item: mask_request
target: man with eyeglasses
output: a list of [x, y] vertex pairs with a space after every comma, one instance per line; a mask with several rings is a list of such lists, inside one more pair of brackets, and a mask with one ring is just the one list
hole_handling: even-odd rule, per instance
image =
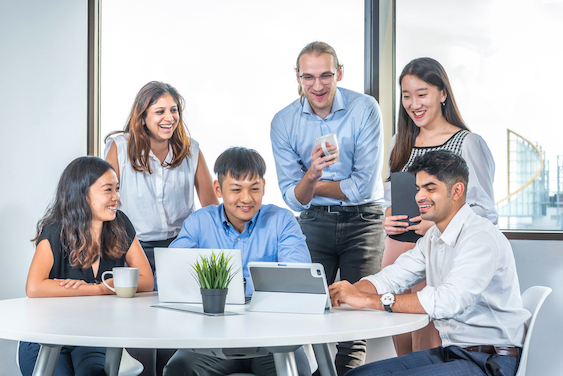
[[[300, 212], [299, 221], [310, 251], [312, 260], [324, 265], [329, 285], [333, 283], [340, 268], [340, 279], [355, 283], [365, 276], [377, 273], [380, 268], [383, 249], [384, 234], [382, 226], [383, 210], [380, 204], [383, 200], [381, 173], [383, 162], [383, 133], [379, 106], [373, 97], [337, 87], [337, 82], [342, 79], [343, 69], [332, 47], [322, 42], [312, 42], [301, 51], [297, 59], [296, 73], [300, 98], [276, 114], [271, 125], [271, 139], [280, 189], [287, 205], [292, 209]], [[339, 376], [365, 362], [366, 341], [339, 343], [335, 363]], [[336, 133], [338, 145], [325, 144], [329, 155], [323, 155], [323, 144], [315, 145], [315, 138]]]

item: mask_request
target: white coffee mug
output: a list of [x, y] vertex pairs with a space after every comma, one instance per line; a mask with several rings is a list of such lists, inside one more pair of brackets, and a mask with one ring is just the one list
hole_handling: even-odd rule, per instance
[[[322, 144], [322, 148], [323, 150], [324, 156], [326, 156], [330, 154], [338, 153], [338, 143], [336, 135], [336, 133], [331, 133], [333, 134], [324, 135], [315, 139], [315, 144], [317, 145]], [[329, 152], [327, 149], [327, 145], [325, 144], [328, 142], [332, 145], [336, 146], [335, 150]]]
[[[125, 298], [129, 298], [134, 296], [136, 292], [138, 287], [139, 275], [139, 268], [123, 267], [115, 267], [110, 271], [106, 271], [102, 273], [102, 282], [111, 290], [116, 293], [118, 297]], [[114, 289], [105, 282], [105, 277], [108, 273], [113, 275], [113, 281]]]

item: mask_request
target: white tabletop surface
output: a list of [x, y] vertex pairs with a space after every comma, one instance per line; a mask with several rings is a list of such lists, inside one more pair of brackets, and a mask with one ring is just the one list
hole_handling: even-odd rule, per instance
[[350, 307], [336, 308], [326, 315], [248, 312], [248, 306], [227, 305], [226, 310], [243, 313], [239, 315], [211, 317], [192, 313], [150, 307], [159, 303], [156, 293], [144, 293], [128, 299], [111, 296], [64, 298], [27, 298], [0, 300], [0, 338], [59, 345], [154, 348], [211, 348], [266, 347], [324, 343], [383, 337], [412, 331], [424, 327], [428, 322], [428, 315], [391, 313], [369, 310], [355, 310]]

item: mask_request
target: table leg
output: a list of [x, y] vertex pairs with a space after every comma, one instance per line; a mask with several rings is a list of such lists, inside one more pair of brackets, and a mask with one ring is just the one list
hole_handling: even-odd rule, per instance
[[336, 370], [333, 359], [330, 349], [329, 345], [325, 343], [326, 344], [314, 344], [312, 345], [315, 355], [319, 369], [320, 375], [323, 376], [337, 376]]
[[295, 360], [294, 351], [302, 346], [280, 346], [278, 347], [272, 347], [266, 348], [273, 354], [276, 371], [276, 376], [298, 376], [297, 368]]
[[118, 375], [123, 349], [121, 348], [112, 348], [108, 347], [106, 350], [105, 367], [105, 372], [106, 376], [116, 376]]
[[56, 365], [62, 346], [43, 344], [42, 343], [36, 360], [32, 376], [53, 376]]
[[280, 352], [278, 353], [273, 353], [274, 360], [276, 371], [277, 376], [298, 376], [297, 370], [294, 353], [292, 352]]

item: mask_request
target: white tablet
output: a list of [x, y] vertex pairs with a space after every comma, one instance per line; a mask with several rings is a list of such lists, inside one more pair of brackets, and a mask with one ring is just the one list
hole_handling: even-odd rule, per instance
[[331, 306], [324, 268], [320, 263], [288, 263], [266, 262], [249, 262], [248, 266], [254, 290], [249, 310], [253, 311], [276, 312], [307, 313], [324, 313], [330, 311]]

